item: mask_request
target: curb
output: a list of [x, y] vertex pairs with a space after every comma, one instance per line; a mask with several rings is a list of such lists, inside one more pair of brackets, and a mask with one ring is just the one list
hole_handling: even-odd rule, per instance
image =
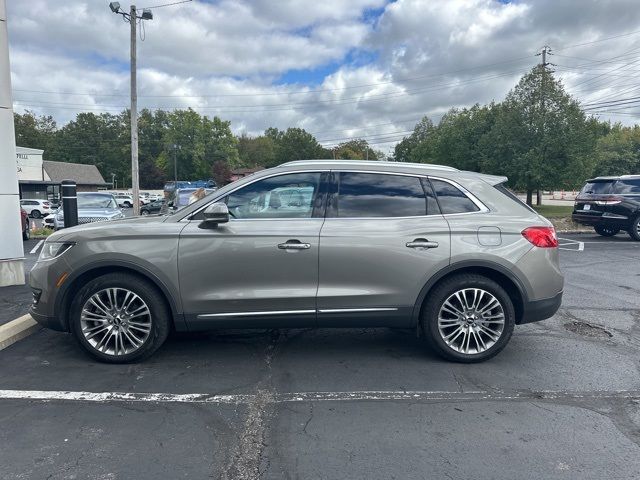
[[12, 321], [0, 326], [0, 350], [1, 350], [34, 333], [41, 328], [37, 322], [28, 314], [27, 314]]

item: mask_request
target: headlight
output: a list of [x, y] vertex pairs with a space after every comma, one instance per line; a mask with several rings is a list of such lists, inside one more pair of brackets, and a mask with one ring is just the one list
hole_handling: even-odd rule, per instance
[[126, 218], [126, 216], [122, 213], [120, 213], [115, 215], [110, 219], [114, 220]]
[[75, 244], [72, 242], [46, 242], [43, 246], [39, 256], [38, 261], [44, 261], [52, 259], [57, 257], [61, 255]]
[[63, 221], [64, 217], [62, 213], [60, 212], [56, 214], [55, 218], [59, 221]]

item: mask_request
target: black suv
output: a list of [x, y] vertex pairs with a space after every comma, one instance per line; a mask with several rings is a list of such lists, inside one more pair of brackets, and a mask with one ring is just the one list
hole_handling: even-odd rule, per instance
[[622, 230], [627, 231], [633, 240], [640, 241], [640, 175], [626, 175], [617, 177], [599, 177], [588, 180], [576, 198], [572, 218], [575, 222], [585, 225], [593, 226], [597, 233], [604, 236], [613, 236]]

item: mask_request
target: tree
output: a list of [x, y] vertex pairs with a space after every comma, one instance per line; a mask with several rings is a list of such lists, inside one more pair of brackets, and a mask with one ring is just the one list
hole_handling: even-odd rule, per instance
[[355, 139], [339, 144], [334, 151], [336, 159], [357, 159], [380, 160], [384, 158], [384, 154], [371, 148], [366, 140], [362, 139]]
[[22, 114], [14, 113], [14, 124], [16, 139], [16, 145], [29, 148], [44, 149], [46, 155], [50, 154], [49, 150], [55, 140], [55, 136], [57, 129], [57, 125], [52, 116], [38, 116], [33, 112], [28, 110]]
[[527, 203], [531, 205], [533, 191], [546, 188], [571, 187], [576, 185], [576, 171], [589, 166], [585, 163], [595, 144], [595, 136], [577, 102], [565, 92], [563, 86], [545, 66], [538, 65], [525, 75], [498, 108], [496, 120], [484, 143], [487, 149], [486, 169], [491, 172], [508, 175], [513, 188], [527, 190]]
[[640, 128], [637, 124], [632, 127], [625, 127], [620, 124], [616, 124], [607, 135], [600, 137], [597, 142], [594, 154], [594, 175], [617, 175], [637, 173], [640, 172]]
[[276, 147], [276, 165], [290, 161], [305, 159], [311, 159], [326, 158], [330, 155], [318, 142], [313, 135], [300, 128], [289, 128], [285, 131], [281, 131], [276, 128], [268, 128], [265, 132], [265, 136], [272, 139]]
[[418, 152], [414, 153], [420, 144], [424, 144], [428, 140], [435, 129], [433, 122], [425, 115], [416, 125], [411, 135], [410, 135], [397, 144], [394, 150], [394, 160], [400, 162], [411, 162], [428, 163], [429, 155], [427, 152], [428, 148], [425, 146]]
[[231, 177], [232, 172], [229, 166], [229, 163], [223, 160], [217, 160], [213, 162], [211, 173], [212, 177], [218, 186], [222, 186], [228, 183]]
[[269, 136], [264, 136], [252, 137], [242, 134], [238, 139], [238, 151], [240, 164], [245, 167], [271, 167], [277, 165], [276, 150], [276, 145], [274, 139]]

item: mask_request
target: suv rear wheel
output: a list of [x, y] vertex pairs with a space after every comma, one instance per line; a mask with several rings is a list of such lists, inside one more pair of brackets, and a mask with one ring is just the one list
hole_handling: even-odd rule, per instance
[[619, 233], [620, 229], [612, 227], [606, 226], [595, 226], [594, 228], [595, 232], [602, 236], [609, 237], [615, 236], [615, 235]]
[[638, 215], [633, 221], [631, 225], [631, 227], [628, 232], [632, 239], [636, 241], [640, 241], [640, 215]]
[[112, 273], [97, 278], [91, 281], [77, 294], [71, 309], [71, 329], [82, 347], [92, 356], [102, 361], [110, 363], [125, 363], [142, 359], [152, 354], [163, 344], [168, 335], [170, 323], [170, 313], [161, 294], [154, 286], [134, 275], [119, 273]]
[[422, 313], [422, 329], [427, 341], [438, 354], [446, 359], [466, 363], [479, 362], [493, 357], [505, 347], [511, 337], [515, 323], [515, 311], [510, 297], [500, 285], [486, 277], [475, 274], [460, 274], [445, 280], [431, 291]]
[[42, 216], [40, 211], [36, 209], [33, 209], [30, 214], [32, 218], [38, 219]]

